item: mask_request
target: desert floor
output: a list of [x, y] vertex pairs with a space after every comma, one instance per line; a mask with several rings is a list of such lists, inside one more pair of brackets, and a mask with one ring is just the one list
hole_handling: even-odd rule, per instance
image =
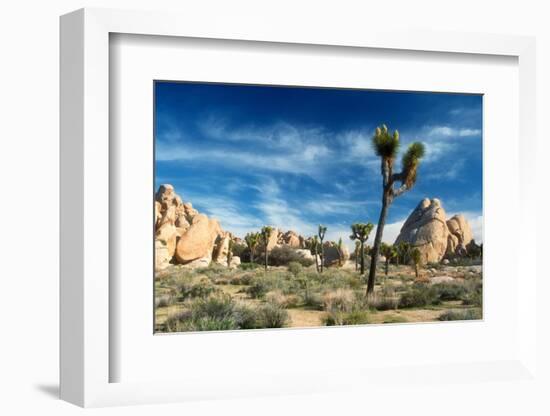
[[314, 266], [304, 267], [294, 264], [287, 267], [269, 267], [267, 273], [261, 265], [245, 264], [236, 269], [219, 266], [193, 270], [188, 270], [180, 266], [172, 266], [157, 274], [155, 281], [155, 331], [163, 332], [290, 327], [312, 327], [330, 325], [377, 324], [482, 319], [482, 269], [480, 262], [464, 261], [460, 264], [440, 265], [428, 265], [422, 268], [417, 279], [413, 267], [406, 265], [390, 265], [387, 277], [382, 263], [378, 269], [375, 295], [366, 299], [366, 279], [356, 271], [354, 262], [349, 261], [342, 267], [329, 267], [319, 274]]

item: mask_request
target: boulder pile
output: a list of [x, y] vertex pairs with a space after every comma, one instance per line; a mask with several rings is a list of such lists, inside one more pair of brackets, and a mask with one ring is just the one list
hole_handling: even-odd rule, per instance
[[207, 267], [212, 261], [226, 265], [235, 265], [241, 261], [234, 258], [228, 259], [229, 247], [229, 241], [235, 237], [230, 233], [223, 231], [217, 220], [200, 213], [188, 202], [184, 203], [180, 196], [176, 194], [172, 185], [166, 184], [160, 186], [155, 196], [155, 270], [161, 270], [167, 267], [170, 263], [185, 265], [190, 268]]
[[439, 262], [444, 258], [449, 258], [468, 255], [468, 247], [475, 244], [469, 223], [461, 213], [447, 220], [445, 212], [439, 200], [424, 198], [408, 217], [400, 231], [395, 243], [406, 242], [421, 251], [423, 263]]

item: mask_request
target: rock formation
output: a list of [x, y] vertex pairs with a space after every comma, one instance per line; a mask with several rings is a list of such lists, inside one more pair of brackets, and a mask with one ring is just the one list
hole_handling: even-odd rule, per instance
[[395, 243], [406, 242], [419, 249], [422, 255], [422, 259], [423, 263], [434, 262], [439, 262], [445, 257], [462, 256], [467, 254], [467, 246], [473, 240], [471, 229], [467, 221], [463, 215], [456, 215], [447, 221], [445, 212], [438, 199], [426, 199], [422, 200], [419, 204], [406, 220]]
[[[190, 202], [183, 202], [180, 196], [176, 194], [173, 185], [165, 184], [160, 186], [155, 196], [154, 216], [155, 226], [155, 270], [161, 270], [172, 264], [182, 265], [188, 268], [207, 267], [213, 262], [222, 265], [234, 268], [240, 264], [240, 257], [229, 253], [230, 240], [235, 246], [244, 246], [244, 242], [229, 232], [223, 230], [217, 220], [197, 211]], [[311, 241], [291, 230], [284, 232], [275, 228], [272, 233], [267, 245], [267, 250], [270, 251], [277, 247], [287, 246], [293, 249], [304, 258], [315, 259], [308, 248]], [[343, 246], [340, 255], [335, 242], [325, 242], [325, 262], [326, 266], [344, 264], [350, 257], [347, 247]], [[265, 250], [262, 246], [258, 250]]]
[[339, 251], [337, 244], [333, 242], [326, 242], [323, 244], [324, 248], [324, 266], [332, 266], [343, 265], [350, 258], [350, 254], [348, 249], [344, 244]]
[[292, 230], [290, 230], [284, 233], [280, 232], [277, 239], [277, 245], [286, 245], [292, 248], [299, 249], [303, 249], [305, 246], [305, 239]]
[[451, 257], [454, 255], [467, 255], [467, 247], [473, 239], [472, 231], [469, 224], [463, 215], [459, 214], [454, 216], [446, 222], [449, 231], [447, 249], [446, 254]]
[[[172, 185], [167, 184], [160, 186], [155, 196], [155, 266], [156, 270], [164, 269], [171, 263], [181, 264], [191, 268], [208, 266], [212, 260], [227, 266], [227, 260], [229, 241], [233, 236], [229, 233], [223, 231], [217, 220], [208, 217], [204, 214], [200, 214], [189, 202], [184, 203], [180, 197], [176, 194]], [[237, 261], [230, 260], [234, 265]]]

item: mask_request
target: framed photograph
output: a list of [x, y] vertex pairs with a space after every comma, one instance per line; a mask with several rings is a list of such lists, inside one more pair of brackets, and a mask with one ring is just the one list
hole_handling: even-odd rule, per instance
[[[526, 241], [535, 241], [536, 218], [525, 214], [534, 194], [526, 143], [534, 143], [534, 39], [502, 35], [402, 33], [389, 28], [352, 34], [313, 29], [242, 26], [244, 32], [233, 34], [231, 25], [204, 26], [187, 17], [164, 14], [86, 9], [61, 17], [61, 397], [82, 407], [286, 394], [385, 389], [378, 381], [397, 379], [403, 388], [421, 383], [524, 381], [536, 377], [536, 272]], [[509, 251], [509, 218], [518, 220], [514, 251]]]
[[[155, 106], [155, 333], [250, 329], [286, 328], [482, 319], [483, 284], [482, 279], [483, 218], [482, 211], [482, 95], [474, 94], [388, 91], [353, 89], [158, 81], [154, 83]], [[392, 129], [378, 120], [390, 120], [401, 129]]]

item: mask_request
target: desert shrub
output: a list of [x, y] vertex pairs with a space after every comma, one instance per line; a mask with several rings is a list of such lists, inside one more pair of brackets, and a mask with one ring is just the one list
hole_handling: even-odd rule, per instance
[[323, 308], [323, 300], [321, 295], [320, 292], [312, 290], [307, 290], [303, 292], [302, 297], [303, 303], [305, 307], [311, 308], [317, 310], [322, 310]]
[[188, 309], [168, 317], [164, 325], [165, 332], [201, 331], [218, 330], [243, 329], [252, 329], [262, 327], [263, 323], [258, 320], [258, 310], [241, 303], [237, 303], [231, 299], [229, 295], [216, 295], [203, 299], [196, 299], [187, 304]]
[[444, 312], [437, 318], [441, 321], [445, 321], [476, 320], [482, 319], [481, 310], [477, 309], [469, 309], [465, 310], [449, 310]]
[[375, 293], [374, 295], [370, 296], [368, 300], [368, 307], [379, 311], [383, 311], [397, 309], [399, 302], [397, 296], [393, 293]]
[[292, 262], [299, 262], [302, 266], [307, 267], [311, 266], [314, 262], [314, 260], [305, 258], [290, 247], [285, 245], [278, 247], [274, 247], [269, 254], [269, 264], [273, 266], [285, 266]]
[[316, 278], [314, 277], [312, 278], [320, 283], [323, 287], [333, 289], [358, 289], [362, 287], [363, 283], [361, 279], [358, 274], [343, 270], [339, 269], [334, 269], [327, 268], [322, 274], [318, 274]]
[[233, 311], [233, 317], [236, 323], [240, 329], [253, 329], [257, 328], [257, 313], [256, 309], [248, 306], [244, 304], [235, 304]]
[[180, 299], [185, 300], [191, 298], [205, 298], [209, 296], [214, 293], [220, 291], [207, 279], [203, 278], [197, 283], [183, 282], [179, 287]]
[[166, 320], [163, 325], [165, 332], [180, 332], [185, 331], [185, 323], [191, 320], [192, 315], [190, 311], [181, 312], [174, 314], [170, 315]]
[[402, 293], [398, 304], [399, 308], [422, 307], [430, 305], [435, 305], [440, 303], [439, 297], [437, 291], [432, 287], [428, 285], [424, 284], [415, 284], [406, 292]]
[[466, 257], [454, 257], [456, 258], [451, 259], [451, 264], [454, 266], [459, 266], [463, 267], [477, 265], [481, 265], [483, 261], [479, 258], [474, 259]]
[[391, 315], [384, 318], [383, 323], [404, 323], [409, 322], [405, 317], [398, 315]]
[[175, 303], [176, 299], [173, 295], [169, 294], [163, 294], [155, 298], [155, 306], [158, 307], [166, 307], [171, 305]]
[[354, 325], [369, 324], [369, 315], [367, 311], [358, 309], [349, 312], [335, 311], [328, 312], [327, 316], [323, 320], [324, 325], [328, 326], [345, 325]]
[[294, 307], [300, 303], [300, 297], [295, 294], [285, 294], [279, 290], [275, 290], [268, 292], [265, 296], [265, 300], [270, 303], [277, 305], [283, 308]]
[[205, 275], [209, 277], [217, 275], [222, 274], [227, 271], [227, 267], [223, 265], [215, 263], [211, 263], [208, 267], [203, 267], [195, 269], [195, 273], [201, 275]]
[[439, 283], [432, 285], [433, 289], [437, 292], [439, 299], [443, 301], [449, 301], [460, 300], [466, 295], [467, 291], [466, 287], [462, 284], [457, 282], [447, 282], [443, 283]]
[[266, 303], [258, 307], [257, 314], [257, 328], [281, 328], [285, 326], [289, 323], [290, 319], [288, 312], [284, 309], [274, 304], [270, 303]]
[[288, 263], [288, 269], [295, 277], [299, 275], [302, 271], [303, 267], [301, 263], [295, 261], [291, 261], [293, 262]]
[[190, 308], [194, 318], [200, 317], [225, 318], [231, 317], [235, 308], [235, 304], [229, 295], [219, 295], [217, 296], [211, 296], [205, 299], [198, 299], [191, 303]]
[[263, 298], [267, 292], [276, 289], [279, 283], [275, 277], [271, 275], [267, 275], [265, 276], [256, 276], [250, 281], [250, 285], [246, 291], [251, 297], [256, 298]]
[[249, 285], [255, 277], [256, 276], [252, 273], [245, 273], [245, 274], [233, 276], [230, 281], [231, 284], [236, 285]]
[[226, 330], [231, 330], [238, 329], [238, 326], [234, 319], [230, 317], [224, 318], [207, 317], [209, 316], [197, 318], [189, 321], [182, 321], [182, 331], [203, 331]]
[[482, 293], [481, 291], [476, 291], [472, 292], [469, 292], [464, 295], [462, 299], [462, 303], [463, 305], [467, 305], [481, 307], [482, 305], [483, 298]]
[[350, 312], [354, 305], [356, 300], [355, 295], [353, 291], [348, 289], [337, 289], [333, 291], [325, 292], [322, 297], [323, 305], [324, 309], [328, 311]]
[[246, 263], [242, 263], [239, 265], [239, 269], [248, 271], [249, 270], [254, 270], [262, 267], [261, 265], [257, 263], [252, 263], [248, 262]]

